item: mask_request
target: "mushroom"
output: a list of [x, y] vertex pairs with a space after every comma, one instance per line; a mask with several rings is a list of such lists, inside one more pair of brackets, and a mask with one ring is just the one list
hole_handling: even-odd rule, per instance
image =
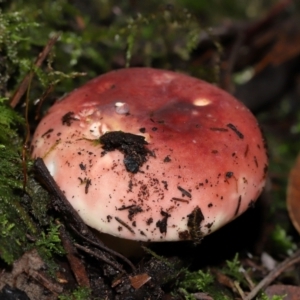
[[151, 242], [187, 240], [198, 242], [205, 236], [213, 232], [237, 217], [254, 204], [264, 187], [268, 165], [265, 143], [256, 119], [246, 107], [226, 92], [208, 83], [186, 75], [168, 71], [149, 68], [130, 68], [110, 72], [94, 79], [55, 103], [50, 109], [37, 128], [32, 141], [32, 158], [41, 157], [55, 181], [86, 224], [100, 232], [124, 239]]

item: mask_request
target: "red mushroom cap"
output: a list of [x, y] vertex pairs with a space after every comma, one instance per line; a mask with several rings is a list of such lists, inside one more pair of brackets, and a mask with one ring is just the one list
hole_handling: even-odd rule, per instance
[[131, 68], [111, 72], [92, 80], [53, 105], [38, 126], [32, 142], [33, 157], [42, 157], [51, 174], [72, 205], [87, 224], [101, 232], [124, 238], [145, 241], [170, 241], [192, 239], [196, 241], [234, 219], [251, 206], [260, 194], [264, 186], [267, 169], [267, 157], [264, 141], [256, 119], [246, 107], [226, 92], [201, 80], [173, 72], [148, 68]]

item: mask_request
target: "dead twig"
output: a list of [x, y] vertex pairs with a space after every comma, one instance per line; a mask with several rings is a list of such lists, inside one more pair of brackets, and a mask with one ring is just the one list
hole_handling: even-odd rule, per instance
[[289, 257], [281, 263], [264, 278], [244, 299], [245, 300], [251, 300], [258, 294], [260, 290], [264, 289], [267, 286], [274, 280], [283, 272], [288, 268], [300, 262], [300, 250], [297, 250], [293, 255]]
[[102, 255], [101, 254], [100, 256], [98, 251], [94, 251], [90, 249], [87, 247], [80, 245], [76, 243], [75, 242], [74, 246], [79, 249], [85, 252], [90, 255], [95, 257], [110, 265], [116, 269], [123, 273], [125, 273], [124, 270], [119, 268], [118, 265], [113, 262]]
[[273, 6], [271, 8], [267, 14], [260, 20], [252, 25], [249, 26], [246, 31], [248, 38], [253, 38], [257, 33], [271, 25], [273, 23], [274, 23], [277, 18], [287, 9], [292, 6], [294, 1], [292, 0], [281, 0]]
[[245, 299], [245, 295], [244, 292], [241, 287], [238, 281], [233, 281], [233, 283], [237, 291], [241, 298], [242, 299], [244, 300]]
[[95, 243], [95, 242], [89, 239], [85, 236], [79, 232], [72, 226], [71, 226], [73, 231], [80, 237], [87, 242], [92, 245], [98, 248], [107, 252], [116, 257], [118, 257], [128, 264], [132, 269], [133, 273], [134, 271], [135, 273], [136, 269], [132, 262], [124, 256], [121, 254], [111, 249], [106, 246], [101, 242], [99, 242]]
[[[32, 69], [24, 78], [21, 83], [12, 97], [10, 101], [10, 106], [14, 109], [26, 91], [29, 85], [32, 76], [33, 76], [34, 72]], [[34, 64], [35, 67], [39, 68], [48, 55], [52, 48], [59, 38], [61, 34], [56, 34], [55, 36], [49, 39], [46, 45], [43, 50], [38, 56]]]
[[[234, 67], [239, 56], [239, 51], [243, 43], [244, 39], [244, 35], [240, 32], [237, 37], [232, 47], [231, 52], [229, 56], [225, 62], [222, 62], [221, 67], [221, 72], [223, 73], [220, 79], [220, 87], [224, 89], [230, 93], [233, 93], [234, 89], [234, 85], [232, 81], [232, 77], [234, 69]], [[223, 66], [225, 63], [225, 69]]]
[[67, 258], [77, 282], [80, 286], [86, 287], [90, 288], [90, 284], [88, 276], [84, 265], [78, 255], [77, 249], [74, 247], [69, 235], [66, 231], [64, 226], [63, 225], [59, 223], [60, 226], [59, 229], [60, 238], [63, 246], [66, 252]]
[[23, 144], [22, 151], [22, 159], [23, 177], [23, 190], [25, 191], [27, 183], [28, 178], [27, 169], [27, 159], [26, 161], [27, 156], [26, 154], [28, 150], [28, 145], [30, 138], [30, 127], [28, 118], [29, 110], [29, 96], [30, 86], [32, 81], [33, 75], [32, 71], [29, 75], [28, 80], [28, 84], [26, 100], [25, 122], [25, 132], [26, 132], [25, 136], [25, 140]]

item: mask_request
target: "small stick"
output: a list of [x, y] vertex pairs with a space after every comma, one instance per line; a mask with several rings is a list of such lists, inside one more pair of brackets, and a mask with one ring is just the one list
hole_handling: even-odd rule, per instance
[[242, 45], [244, 40], [244, 35], [240, 32], [239, 32], [235, 41], [232, 47], [231, 52], [226, 62], [227, 65], [225, 69], [221, 70], [222, 74], [220, 81], [220, 87], [224, 89], [230, 93], [234, 93], [234, 85], [232, 81], [232, 76], [236, 62], [238, 59], [238, 53]]
[[99, 252], [94, 251], [84, 246], [80, 245], [76, 243], [75, 242], [74, 246], [79, 249], [103, 261], [112, 266], [116, 269], [120, 271], [121, 273], [125, 273], [123, 269], [121, 268], [116, 264], [112, 261], [108, 259], [102, 255], [99, 255]]
[[236, 289], [243, 300], [245, 299], [245, 296], [244, 292], [240, 286], [239, 282], [237, 281], [233, 281], [233, 284]]
[[88, 277], [87, 272], [83, 263], [79, 257], [78, 258], [78, 253], [76, 248], [74, 247], [69, 235], [66, 231], [64, 226], [58, 222], [57, 222], [60, 226], [59, 228], [60, 238], [63, 246], [66, 252], [67, 258], [77, 282], [80, 286], [87, 287], [89, 288], [90, 286], [89, 278]]
[[137, 271], [136, 270], [136, 269], [132, 262], [124, 256], [118, 252], [111, 249], [106, 246], [102, 243], [97, 242], [97, 243], [91, 240], [79, 232], [71, 225], [72, 229], [77, 235], [90, 244], [98, 248], [107, 252], [116, 257], [118, 257], [128, 264], [132, 269], [133, 272]]
[[[26, 91], [30, 82], [31, 78], [33, 75], [34, 71], [30, 71], [24, 78], [21, 83], [12, 97], [10, 101], [10, 106], [14, 109]], [[43, 50], [38, 56], [34, 64], [35, 67], [39, 68], [57, 41], [60, 36], [60, 34], [56, 34], [55, 36], [49, 39], [46, 45]]]
[[258, 294], [260, 290], [264, 289], [267, 286], [274, 280], [283, 272], [288, 268], [295, 264], [299, 263], [300, 261], [300, 250], [297, 250], [293, 255], [289, 257], [281, 263], [273, 270], [263, 279], [260, 282], [244, 299], [245, 300], [251, 300]]
[[244, 271], [243, 273], [244, 277], [248, 284], [251, 289], [254, 289], [255, 285], [250, 277], [247, 272], [248, 271]]

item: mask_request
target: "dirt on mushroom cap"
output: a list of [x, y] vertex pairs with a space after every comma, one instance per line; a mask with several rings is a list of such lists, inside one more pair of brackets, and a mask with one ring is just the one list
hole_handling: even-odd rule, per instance
[[[86, 223], [102, 232], [129, 239], [148, 241], [158, 241], [186, 239], [198, 240], [232, 220], [253, 204], [263, 189], [267, 168], [267, 159], [265, 145], [257, 121], [245, 106], [225, 92], [205, 82], [185, 75], [172, 72], [147, 68], [134, 68], [110, 72], [94, 79], [56, 103], [41, 122], [34, 136], [32, 157], [42, 157], [52, 175], [71, 203]], [[133, 173], [126, 167], [126, 143], [122, 141], [117, 148], [107, 151], [101, 138], [104, 134], [113, 132], [120, 137], [120, 132], [143, 138], [144, 144], [136, 147], [145, 150], [145, 154]], [[130, 153], [139, 153], [133, 146]]]

